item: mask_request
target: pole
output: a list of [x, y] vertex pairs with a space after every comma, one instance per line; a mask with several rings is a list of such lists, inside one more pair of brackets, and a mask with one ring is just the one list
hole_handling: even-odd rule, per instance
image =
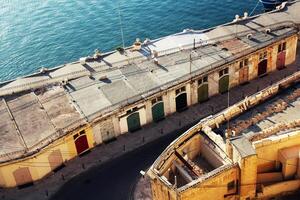
[[192, 56], [190, 52], [190, 59], [189, 57], [190, 64], [189, 68], [190, 74], [191, 77], [191, 72], [192, 68], [191, 70], [192, 66]]
[[120, 7], [120, 1], [118, 1], [118, 10], [119, 18], [120, 28], [122, 40], [122, 42], [123, 50], [125, 48], [124, 35], [122, 24], [122, 21]]

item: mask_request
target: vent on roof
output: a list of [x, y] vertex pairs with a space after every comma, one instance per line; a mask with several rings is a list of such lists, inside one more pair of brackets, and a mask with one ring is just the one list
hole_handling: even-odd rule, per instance
[[247, 39], [251, 39], [252, 38], [252, 34], [248, 34], [247, 37]]
[[106, 75], [102, 76], [98, 79], [101, 81], [108, 79]]
[[65, 79], [61, 81], [61, 84], [64, 86], [68, 84], [68, 79]]
[[40, 69], [40, 73], [42, 73], [42, 74], [47, 72], [49, 70], [47, 68], [43, 67]]
[[151, 42], [152, 41], [148, 38], [146, 38], [143, 43], [144, 44], [146, 45], [147, 44]]
[[100, 59], [101, 53], [97, 48], [94, 53], [93, 57], [96, 61], [99, 57]]
[[269, 34], [271, 31], [271, 29], [266, 29], [265, 32], [267, 34]]
[[235, 22], [239, 21], [240, 17], [239, 15], [235, 15], [235, 19], [232, 21]]
[[224, 51], [228, 51], [228, 48], [225, 47], [221, 49]]
[[87, 57], [81, 57], [83, 58], [79, 58], [81, 59], [79, 60], [82, 65], [86, 64]]

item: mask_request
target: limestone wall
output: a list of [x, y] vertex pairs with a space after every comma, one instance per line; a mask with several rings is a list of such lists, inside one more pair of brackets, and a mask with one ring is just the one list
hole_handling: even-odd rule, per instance
[[[17, 186], [16, 177], [13, 175], [20, 169], [25, 169], [29, 171], [29, 175], [32, 180], [30, 180], [25, 177], [23, 181], [28, 183], [32, 181], [33, 182], [38, 180], [48, 175], [53, 170], [50, 165], [56, 165], [58, 166], [71, 159], [77, 156], [77, 153], [73, 136], [83, 130], [85, 130], [89, 148], [94, 147], [94, 139], [92, 131], [92, 128], [88, 126], [89, 127], [83, 127], [56, 141], [38, 153], [35, 154], [24, 159], [17, 160], [9, 163], [5, 163], [0, 165], [0, 187], [13, 187]], [[62, 158], [61, 159], [62, 163], [50, 163], [49, 158], [52, 153], [57, 151], [61, 153]], [[56, 158], [55, 160], [61, 160]]]

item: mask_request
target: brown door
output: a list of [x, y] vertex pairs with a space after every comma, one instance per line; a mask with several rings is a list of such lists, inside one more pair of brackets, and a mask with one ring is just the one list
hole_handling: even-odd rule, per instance
[[258, 76], [261, 76], [267, 73], [267, 59], [265, 59], [261, 61], [258, 65]]
[[31, 184], [33, 181], [28, 167], [24, 167], [20, 168], [14, 171], [13, 173], [17, 186], [22, 186], [27, 184]]
[[89, 149], [87, 138], [85, 134], [82, 135], [80, 135], [77, 139], [76, 137], [75, 144], [77, 152], [78, 155], [84, 152]]
[[242, 84], [248, 82], [248, 73], [249, 69], [246, 65], [246, 67], [242, 67], [239, 71], [239, 83]]
[[280, 70], [284, 68], [285, 66], [285, 62], [286, 52], [284, 51], [280, 52], [279, 52], [277, 56], [277, 69]]
[[48, 157], [48, 160], [52, 171], [53, 171], [57, 168], [61, 166], [63, 164], [63, 160], [62, 155], [60, 151], [61, 150], [57, 150], [53, 151]]

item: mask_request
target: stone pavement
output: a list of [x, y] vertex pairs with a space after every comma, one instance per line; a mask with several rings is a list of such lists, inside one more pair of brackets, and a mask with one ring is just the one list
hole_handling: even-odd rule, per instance
[[[96, 147], [84, 156], [75, 158], [72, 160], [67, 162], [65, 167], [40, 181], [38, 181], [32, 186], [21, 189], [0, 189], [0, 199], [8, 199], [12, 200], [21, 199], [36, 199], [40, 200], [44, 199], [48, 199], [67, 181], [73, 177], [93, 167], [98, 166], [115, 158], [121, 156], [142, 146], [145, 144], [160, 138], [167, 134], [180, 129], [185, 126], [191, 126], [199, 121], [199, 120], [222, 110], [228, 106], [228, 93], [212, 97], [207, 101], [201, 104], [197, 104], [192, 106], [183, 112], [173, 114], [169, 116], [164, 120], [158, 123], [154, 123], [144, 126], [141, 130], [120, 136], [114, 141], [108, 144], [103, 144]], [[245, 85], [238, 86], [230, 90], [229, 96], [231, 105], [250, 95], [291, 74], [296, 71], [300, 70], [299, 66], [300, 62], [280, 71], [276, 71], [261, 78], [256, 79]]]

